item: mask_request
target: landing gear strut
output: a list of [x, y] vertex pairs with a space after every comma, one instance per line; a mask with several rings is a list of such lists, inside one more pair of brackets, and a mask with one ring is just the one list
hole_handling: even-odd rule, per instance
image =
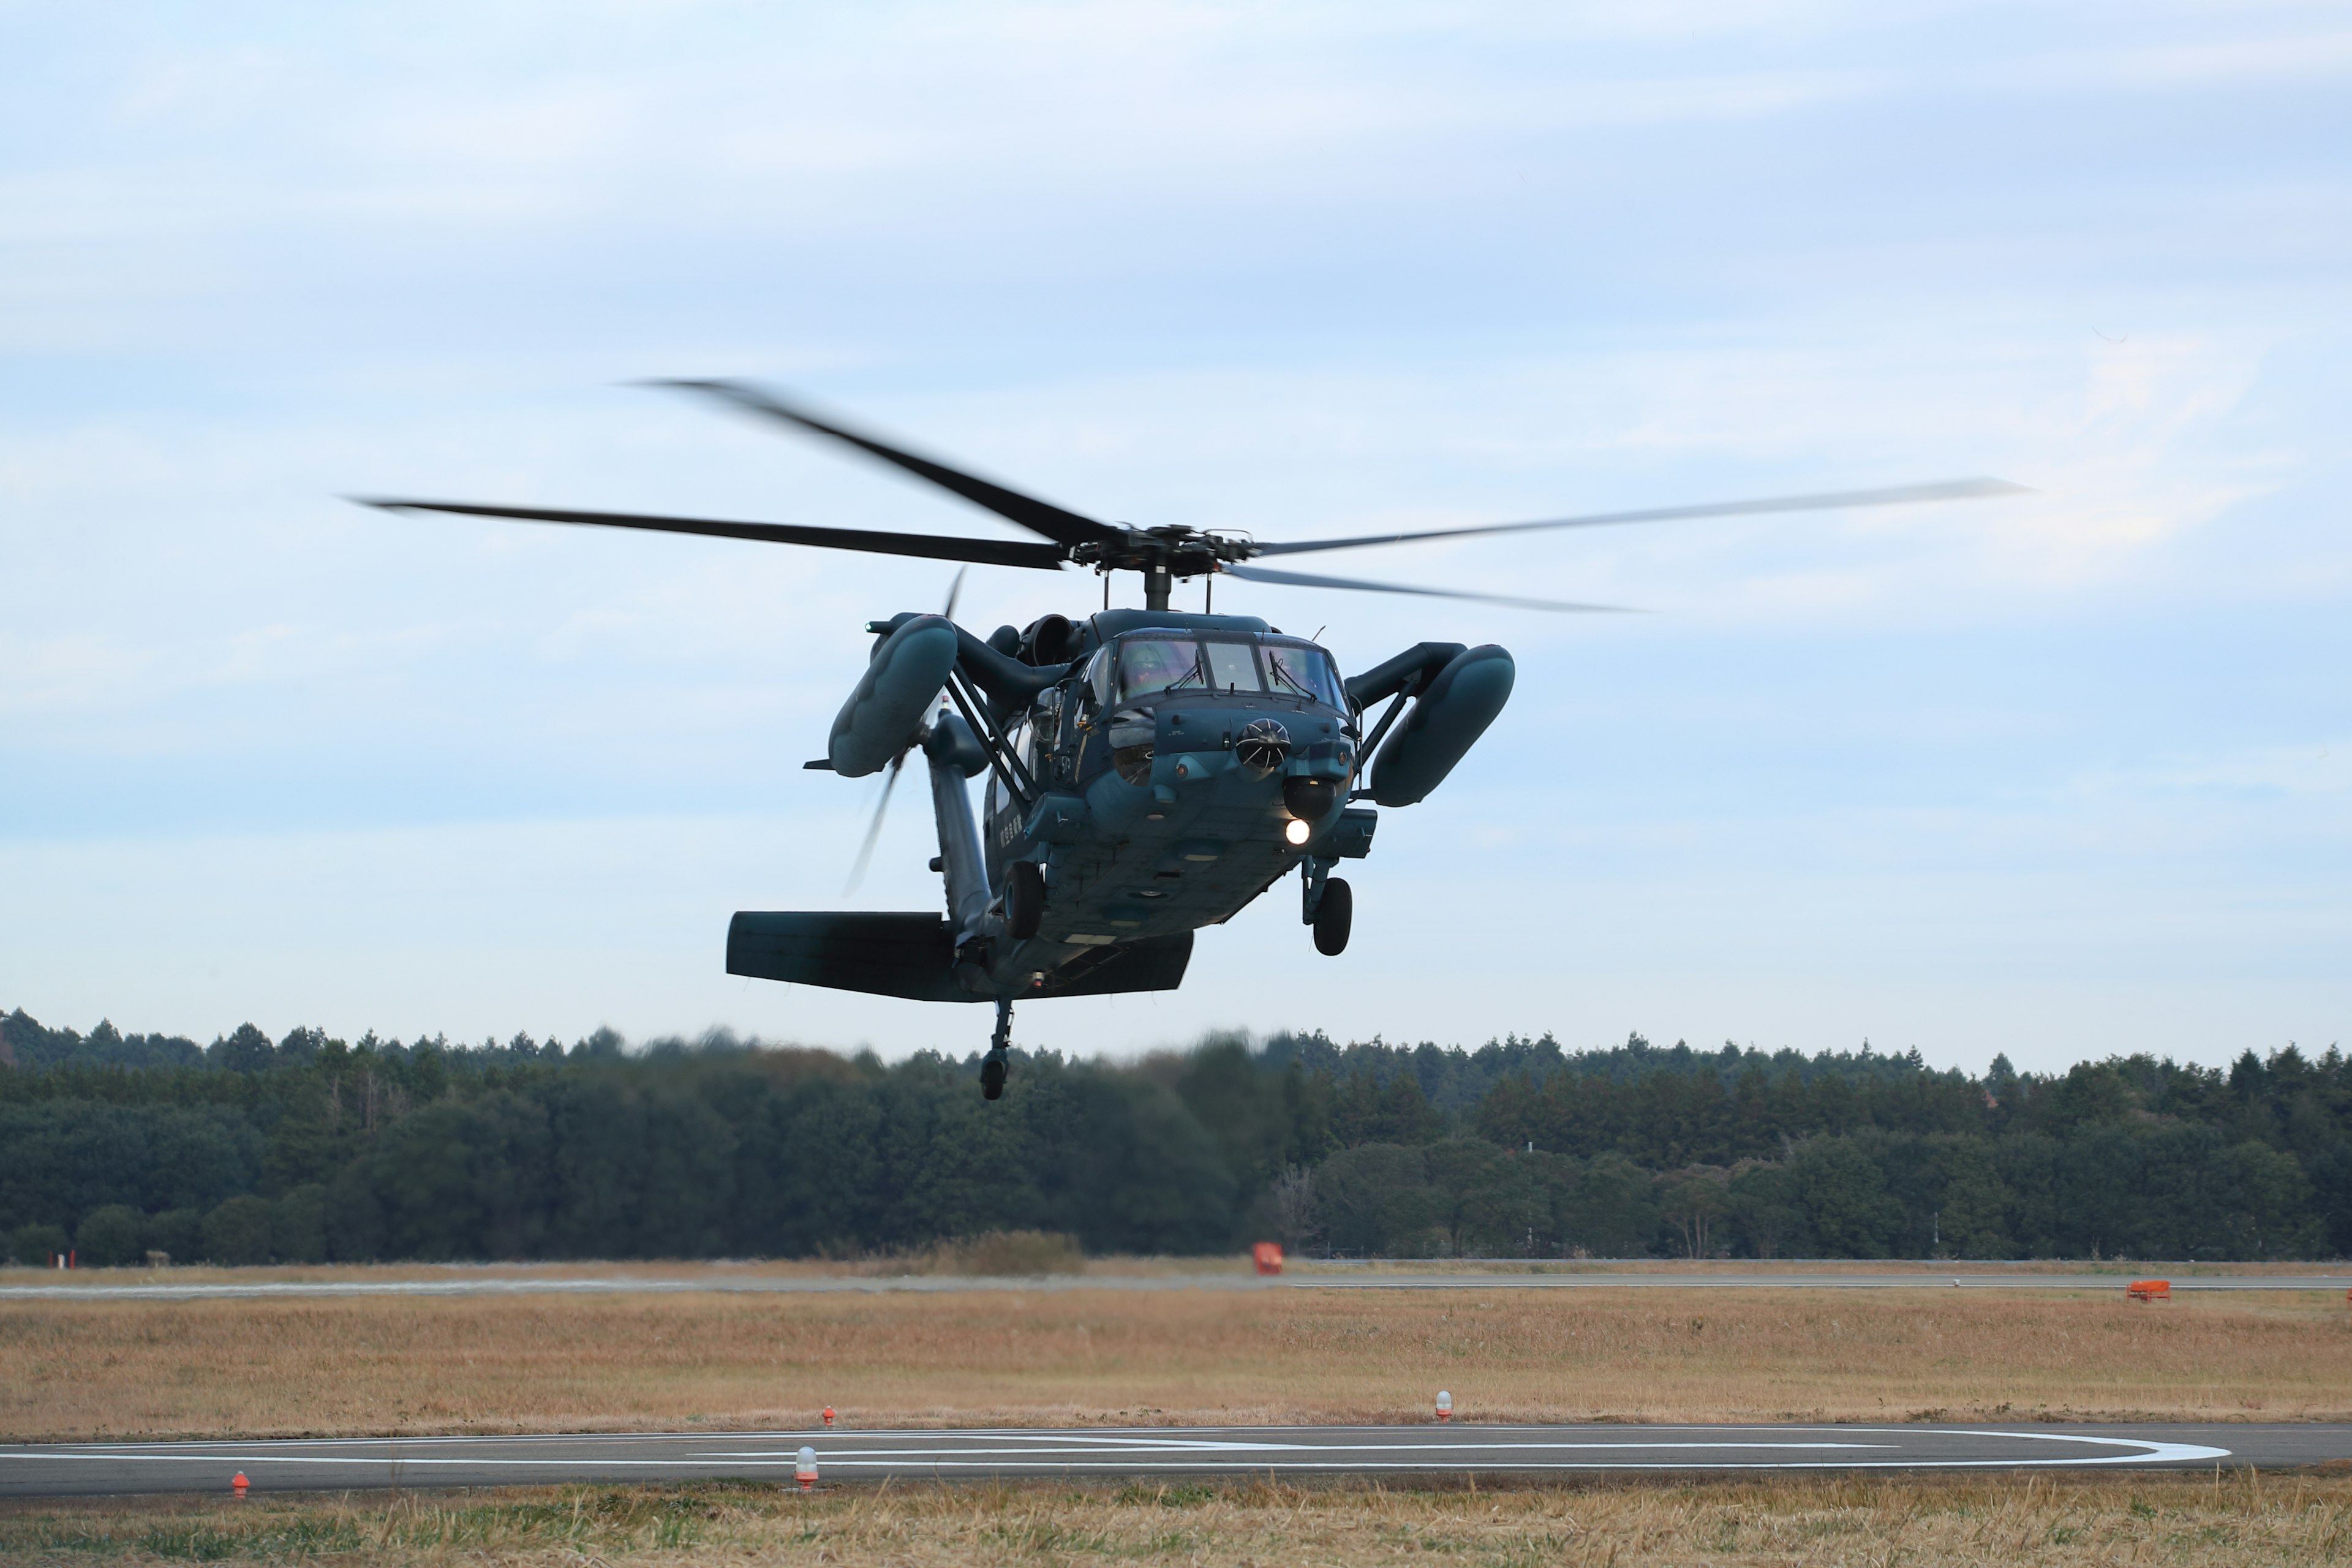
[[1009, 1051], [1012, 1018], [1012, 1002], [1010, 998], [999, 998], [997, 1002], [997, 1019], [992, 1047], [982, 1061], [981, 1079], [983, 1098], [992, 1101], [1000, 1099], [1003, 1091], [1009, 1069]]

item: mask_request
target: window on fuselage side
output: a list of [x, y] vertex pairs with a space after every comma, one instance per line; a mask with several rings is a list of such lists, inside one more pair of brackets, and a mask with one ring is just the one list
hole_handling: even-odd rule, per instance
[[1267, 684], [1271, 689], [1304, 696], [1344, 711], [1346, 700], [1328, 657], [1321, 648], [1305, 646], [1270, 643], [1265, 646]]
[[[1005, 732], [1008, 752], [1034, 773], [1034, 753], [1028, 749], [1032, 737], [1026, 719], [1014, 719]], [[992, 821], [1003, 810], [1010, 808], [1013, 803], [1004, 792], [999, 771], [992, 766], [989, 771], [989, 781], [985, 801], [984, 819]]]
[[1050, 752], [1055, 716], [1051, 709], [1034, 709], [1024, 733], [1015, 738], [1016, 754], [1034, 777], [1039, 773], [1042, 759]]

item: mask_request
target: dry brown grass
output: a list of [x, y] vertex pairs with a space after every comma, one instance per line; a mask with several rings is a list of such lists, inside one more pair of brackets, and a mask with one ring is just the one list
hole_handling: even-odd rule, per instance
[[722, 1260], [676, 1259], [522, 1262], [283, 1264], [271, 1266], [176, 1265], [158, 1269], [139, 1266], [61, 1271], [0, 1261], [0, 1286], [94, 1288], [111, 1286], [265, 1285], [292, 1283], [474, 1283], [487, 1280], [608, 1279], [709, 1280], [715, 1283], [841, 1279], [872, 1279], [962, 1273], [1078, 1274], [1104, 1279], [1241, 1278], [1255, 1273], [1247, 1257], [1085, 1256], [1072, 1238], [1049, 1232], [993, 1232], [970, 1238], [947, 1240], [924, 1248], [832, 1258]]
[[1003, 1277], [1081, 1276], [1087, 1272], [1087, 1259], [1076, 1237], [1067, 1234], [1028, 1231], [995, 1231], [966, 1239], [942, 1240], [922, 1256], [923, 1273], [966, 1277]]
[[1304, 1489], [1259, 1483], [1076, 1489], [1067, 1484], [843, 1489], [806, 1497], [772, 1488], [726, 1484], [622, 1490], [576, 1489], [410, 1497], [16, 1505], [0, 1508], [0, 1554], [17, 1562], [75, 1564], [98, 1559], [276, 1562], [324, 1558], [390, 1563], [1040, 1563], [1112, 1561], [1271, 1564], [1309, 1568], [1433, 1552], [1466, 1564], [2178, 1564], [2185, 1568], [2332, 1563], [2352, 1552], [2352, 1478], [2257, 1479], [2242, 1474], [2223, 1479], [2158, 1475], [2031, 1479], [1911, 1477], [1695, 1483], [1598, 1481], [1496, 1490], [1463, 1485], [1402, 1489], [1347, 1484]]
[[[1020, 1231], [947, 1242], [918, 1250], [834, 1258], [282, 1265], [267, 1267], [175, 1266], [166, 1268], [84, 1268], [69, 1274], [0, 1261], [0, 1286], [178, 1285], [613, 1279], [732, 1281], [872, 1279], [977, 1272], [1081, 1274], [1098, 1280], [1244, 1278], [1255, 1272], [1246, 1256], [1069, 1256], [1067, 1238]], [[1723, 1275], [1912, 1275], [1932, 1284], [1957, 1275], [2000, 1279], [2081, 1278], [2087, 1286], [2111, 1286], [2146, 1275], [2181, 1279], [2209, 1276], [2279, 1275], [2336, 1278], [2352, 1289], [2352, 1266], [2345, 1263], [2155, 1263], [2030, 1260], [2021, 1262], [1603, 1259], [1535, 1262], [1439, 1259], [1322, 1260], [1293, 1256], [1286, 1268], [1288, 1274], [1357, 1279], [1402, 1275], [1559, 1274], [1663, 1275], [1700, 1279]]]
[[2345, 1419], [2352, 1415], [2352, 1311], [2321, 1293], [2209, 1294], [2138, 1306], [2115, 1293], [1518, 1291], [1233, 1292], [1092, 1289], [933, 1294], [490, 1297], [0, 1303], [0, 1436], [14, 1438], [774, 1426], [802, 1423], [826, 1403], [865, 1425], [1325, 1422], [1423, 1419], [1436, 1388], [1451, 1389], [1465, 1417], [1496, 1421], [1940, 1418]]

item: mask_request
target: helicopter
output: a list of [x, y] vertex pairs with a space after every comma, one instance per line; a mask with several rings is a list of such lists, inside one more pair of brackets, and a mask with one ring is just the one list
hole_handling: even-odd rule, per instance
[[[1474, 601], [1546, 612], [1606, 613], [1612, 606], [1328, 576], [1257, 565], [1265, 558], [1451, 539], [1669, 521], [1958, 500], [2021, 493], [2025, 488], [1990, 478], [1307, 541], [1265, 542], [1239, 530], [1105, 523], [884, 440], [745, 381], [651, 382], [860, 451], [1021, 526], [1040, 540], [1013, 541], [753, 521], [392, 498], [352, 498], [379, 509], [705, 535], [1041, 571], [1088, 568], [1104, 579], [1102, 607], [978, 635], [954, 622], [955, 590], [942, 614], [905, 611], [868, 624], [869, 665], [832, 724], [824, 756], [803, 765], [850, 778], [887, 775], [857, 867], [863, 872], [901, 770], [919, 751], [930, 784], [945, 912], [737, 911], [728, 931], [727, 973], [927, 1001], [994, 1004], [996, 1026], [979, 1074], [984, 1099], [999, 1100], [1008, 1079], [1014, 1004], [1032, 999], [1176, 989], [1184, 978], [1198, 930], [1226, 921], [1297, 869], [1302, 918], [1319, 953], [1339, 957], [1351, 936], [1353, 895], [1339, 867], [1370, 855], [1380, 811], [1418, 805], [1444, 782], [1505, 707], [1516, 676], [1503, 647], [1426, 641], [1350, 677], [1315, 639], [1286, 635], [1257, 616], [1213, 613], [1215, 579]], [[1142, 576], [1142, 607], [1112, 607], [1111, 578], [1129, 571]], [[1173, 584], [1205, 578], [1202, 613], [1172, 609]], [[969, 782], [988, 775], [976, 818]]]

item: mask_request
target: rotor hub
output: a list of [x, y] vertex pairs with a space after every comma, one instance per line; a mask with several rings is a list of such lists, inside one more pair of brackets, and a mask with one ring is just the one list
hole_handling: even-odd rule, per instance
[[1147, 529], [1122, 524], [1115, 537], [1081, 542], [1071, 550], [1072, 562], [1101, 571], [1130, 570], [1172, 578], [1188, 578], [1213, 574], [1227, 563], [1246, 561], [1259, 552], [1255, 541], [1181, 525], [1166, 525]]

